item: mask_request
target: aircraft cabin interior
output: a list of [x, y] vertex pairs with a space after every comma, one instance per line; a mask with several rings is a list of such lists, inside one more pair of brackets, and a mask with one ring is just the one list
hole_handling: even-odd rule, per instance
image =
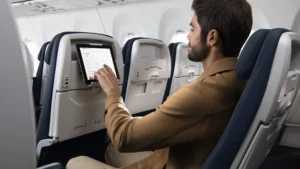
[[[146, 117], [183, 86], [192, 83], [199, 78], [204, 71], [202, 63], [189, 60], [188, 55], [189, 42], [187, 36], [190, 31], [190, 23], [193, 12], [191, 5], [193, 0], [1, 0], [0, 5], [0, 19], [1, 23], [0, 40], [0, 78], [0, 107], [1, 111], [0, 126], [0, 168], [13, 169], [21, 168], [58, 169], [65, 168], [69, 160], [78, 156], [87, 156], [104, 163], [104, 154], [107, 146], [111, 142], [106, 128], [104, 116], [106, 95], [93, 74], [105, 63], [111, 68], [117, 79], [123, 100], [133, 117]], [[240, 99], [219, 141], [201, 169], [292, 169], [300, 168], [300, 21], [300, 0], [247, 0], [252, 7], [253, 23], [252, 30], [240, 53], [236, 67], [237, 76], [248, 81]]]

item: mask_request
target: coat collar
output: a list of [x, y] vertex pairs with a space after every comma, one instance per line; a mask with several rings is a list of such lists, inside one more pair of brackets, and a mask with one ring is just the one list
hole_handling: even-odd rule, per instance
[[226, 71], [235, 70], [237, 61], [239, 59], [231, 57], [230, 58], [226, 58], [219, 60], [215, 62], [209, 66], [207, 68], [200, 76], [199, 79], [201, 81], [208, 77], [216, 74], [222, 72]]

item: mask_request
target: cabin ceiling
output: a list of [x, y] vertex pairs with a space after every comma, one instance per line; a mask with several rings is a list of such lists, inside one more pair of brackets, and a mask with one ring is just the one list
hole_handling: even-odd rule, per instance
[[[9, 0], [12, 6], [14, 12], [17, 17], [20, 16], [41, 15], [41, 14], [59, 12], [79, 9], [88, 8], [107, 5], [116, 5], [130, 3], [139, 2], [152, 1], [156, 1], [154, 0]], [[161, 1], [163, 0], [158, 0]]]

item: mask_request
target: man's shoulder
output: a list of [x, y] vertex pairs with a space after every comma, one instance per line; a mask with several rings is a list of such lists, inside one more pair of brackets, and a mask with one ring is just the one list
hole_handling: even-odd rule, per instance
[[244, 86], [244, 84], [248, 81], [239, 78], [236, 73], [236, 70], [229, 70], [227, 71], [219, 72], [205, 78], [206, 79], [201, 79], [199, 78], [194, 82], [191, 84], [193, 88], [194, 87], [195, 87], [206, 84], [210, 84], [215, 86], [219, 86], [218, 85], [226, 87], [227, 86], [237, 86], [241, 85]]
[[187, 96], [192, 95], [196, 97], [203, 97], [203, 95], [206, 97], [211, 97], [216, 96], [213, 94], [221, 94], [226, 90], [230, 89], [231, 91], [234, 90], [239, 90], [239, 91], [243, 89], [247, 82], [247, 81], [241, 79], [237, 77], [235, 70], [229, 70], [231, 71], [226, 71], [217, 73], [213, 75], [209, 76], [204, 79], [199, 78], [193, 82], [185, 85], [183, 86], [176, 92], [172, 95], [183, 95]]

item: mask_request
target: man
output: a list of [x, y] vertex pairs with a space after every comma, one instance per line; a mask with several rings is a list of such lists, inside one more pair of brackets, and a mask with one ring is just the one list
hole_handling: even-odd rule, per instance
[[[156, 151], [148, 156], [121, 168], [148, 169], [199, 169], [210, 154], [220, 138], [233, 112], [243, 90], [245, 86], [246, 82], [240, 79], [236, 75], [235, 68], [238, 56], [242, 46], [245, 42], [250, 33], [252, 25], [252, 14], [251, 7], [246, 0], [194, 0], [192, 7], [195, 12], [191, 21], [191, 31], [188, 36], [189, 44], [189, 59], [198, 62], [202, 62], [204, 69], [203, 74], [194, 82], [184, 86], [171, 96], [154, 112], [142, 118], [133, 118], [128, 111], [120, 95], [117, 80], [110, 68], [106, 66], [95, 74], [104, 91], [107, 95], [105, 111], [105, 118], [107, 129], [114, 147], [120, 152], [131, 152]], [[102, 164], [87, 157], [79, 157], [71, 160], [67, 166], [68, 169], [79, 168], [102, 168]], [[108, 161], [118, 160], [117, 157], [111, 157]]]

